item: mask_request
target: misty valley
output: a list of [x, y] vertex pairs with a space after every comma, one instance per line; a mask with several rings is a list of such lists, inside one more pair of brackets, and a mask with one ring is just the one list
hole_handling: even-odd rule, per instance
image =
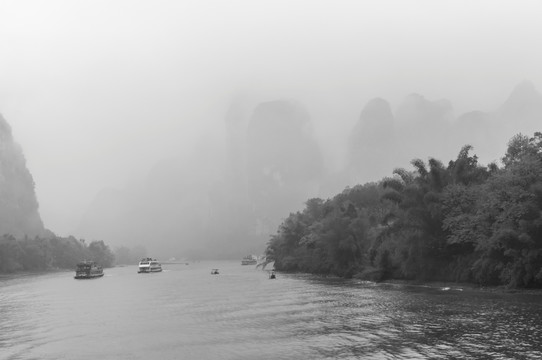
[[[10, 126], [4, 118], [0, 118], [2, 193], [0, 220], [1, 273], [70, 269], [84, 259], [95, 261], [105, 267], [135, 263], [149, 253], [162, 259], [239, 259], [248, 253], [264, 255], [281, 271], [296, 271], [376, 281], [392, 279], [423, 281], [448, 281], [519, 288], [541, 287], [542, 283], [542, 251], [540, 219], [542, 175], [539, 164], [542, 160], [541, 137], [537, 132], [538, 121], [542, 116], [542, 97], [531, 82], [521, 82], [501, 107], [493, 113], [470, 112], [453, 119], [451, 103], [446, 100], [430, 101], [419, 95], [410, 95], [393, 111], [388, 101], [378, 98], [367, 103], [354, 127], [342, 142], [345, 148], [343, 168], [331, 171], [325, 160], [324, 148], [316, 137], [309, 110], [294, 100], [279, 100], [257, 104], [251, 109], [239, 99], [234, 100], [224, 118], [226, 133], [222, 149], [203, 143], [192, 153], [158, 163], [150, 172], [144, 186], [136, 191], [105, 189], [99, 193], [76, 230], [78, 236], [59, 237], [41, 221], [32, 177], [21, 148], [14, 140]], [[483, 164], [480, 159], [494, 159]]]
[[0, 0], [0, 360], [413, 360], [542, 359], [542, 68], [542, 0], [476, 0], [293, 1], [285, 0], [93, 0]]
[[[375, 98], [364, 107], [355, 126], [344, 140], [344, 168], [332, 171], [326, 165], [324, 150], [314, 134], [308, 109], [293, 100], [259, 103], [248, 116], [235, 102], [225, 116], [227, 135], [220, 152], [205, 142], [193, 153], [156, 164], [139, 190], [103, 189], [89, 208], [76, 232], [86, 236], [58, 236], [42, 222], [31, 172], [5, 118], [0, 118], [0, 273], [0, 347], [7, 349], [8, 360], [122, 358], [145, 359], [157, 352], [169, 358], [236, 359], [257, 357], [270, 359], [391, 358], [482, 358], [491, 353], [496, 358], [534, 358], [542, 356], [542, 320], [542, 135], [536, 128], [542, 115], [542, 97], [531, 83], [521, 83], [496, 113], [472, 112], [451, 120], [451, 105], [446, 101], [429, 101], [419, 95], [409, 95], [393, 114], [388, 101]], [[495, 159], [483, 165], [481, 159]]]

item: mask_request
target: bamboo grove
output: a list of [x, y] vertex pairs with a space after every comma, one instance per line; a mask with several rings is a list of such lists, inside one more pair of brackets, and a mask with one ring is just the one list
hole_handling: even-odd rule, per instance
[[446, 167], [440, 160], [429, 159], [427, 163], [418, 159], [412, 160], [412, 169], [396, 169], [391, 177], [378, 182], [354, 186], [327, 200], [317, 198], [308, 200], [304, 209], [287, 217], [269, 241], [266, 251], [267, 257], [275, 261], [275, 267], [280, 270], [328, 274], [378, 281], [388, 279], [467, 282], [483, 285], [505, 285], [512, 288], [527, 287], [542, 287], [542, 134], [537, 132], [531, 137], [519, 134], [511, 139], [500, 166], [493, 163], [486, 166], [481, 165], [471, 146], [463, 146], [455, 160], [451, 160]]

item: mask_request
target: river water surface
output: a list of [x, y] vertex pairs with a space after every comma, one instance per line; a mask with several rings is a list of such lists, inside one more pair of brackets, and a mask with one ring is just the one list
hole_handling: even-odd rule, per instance
[[[188, 264], [164, 265], [164, 272], [151, 274], [137, 274], [137, 266], [105, 269], [105, 277], [91, 280], [74, 280], [72, 272], [0, 277], [0, 359], [18, 360], [139, 359], [454, 359], [542, 359], [542, 295], [493, 293], [463, 289], [364, 283], [356, 280], [329, 279], [297, 274], [277, 274], [277, 280], [269, 280], [266, 272], [235, 262], [200, 262]], [[220, 268], [220, 275], [210, 275], [211, 268]]]

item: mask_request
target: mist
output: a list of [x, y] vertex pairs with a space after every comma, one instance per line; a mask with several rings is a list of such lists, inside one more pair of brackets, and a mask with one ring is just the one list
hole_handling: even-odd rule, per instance
[[390, 176], [395, 167], [409, 167], [410, 159], [434, 157], [445, 162], [455, 157], [463, 145], [471, 143], [483, 164], [502, 158], [508, 139], [518, 132], [533, 134], [542, 115], [540, 98], [542, 51], [540, 47], [542, 28], [538, 18], [542, 6], [538, 2], [453, 1], [307, 2], [201, 1], [188, 2], [100, 1], [7, 1], [0, 3], [0, 112], [12, 127], [13, 135], [22, 148], [35, 183], [41, 218], [46, 227], [58, 235], [104, 240], [112, 246], [144, 246], [150, 255], [200, 258], [221, 257], [230, 258], [263, 251], [270, 234], [291, 211], [298, 211], [309, 197], [331, 197], [346, 187]]

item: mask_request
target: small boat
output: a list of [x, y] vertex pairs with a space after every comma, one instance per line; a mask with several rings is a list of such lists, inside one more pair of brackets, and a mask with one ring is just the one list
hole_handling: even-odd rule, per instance
[[241, 264], [244, 265], [256, 265], [257, 263], [257, 258], [253, 255], [246, 255], [242, 260]]
[[269, 279], [276, 279], [275, 271], [273, 270], [272, 270], [269, 275]]
[[219, 272], [218, 270], [220, 269], [212, 269], [211, 273], [212, 275], [216, 275], [220, 273]]
[[149, 258], [143, 258], [139, 263], [138, 269], [138, 273], [147, 273], [160, 272], [162, 271], [162, 267], [160, 263], [155, 259]]
[[103, 276], [103, 268], [92, 261], [84, 261], [76, 264], [76, 273], [74, 277], [76, 279], [89, 279], [101, 277]]

